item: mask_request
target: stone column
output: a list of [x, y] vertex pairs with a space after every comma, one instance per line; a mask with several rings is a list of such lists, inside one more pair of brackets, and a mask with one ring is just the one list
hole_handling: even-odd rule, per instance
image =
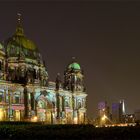
[[61, 118], [60, 117], [60, 101], [59, 97], [60, 99], [59, 92], [57, 90], [56, 95], [56, 100], [57, 112], [57, 119]]
[[28, 96], [27, 87], [25, 85], [24, 89], [23, 93], [24, 91], [24, 104], [25, 108], [24, 119], [28, 119], [29, 108], [28, 103]]
[[6, 89], [4, 89], [4, 101], [6, 104]]
[[35, 114], [37, 117], [37, 102], [38, 101], [34, 100], [35, 104]]
[[73, 110], [72, 114], [73, 112], [72, 117], [73, 122], [74, 124], [74, 119], [75, 107], [75, 98], [73, 94], [71, 99], [72, 103], [72, 110]]
[[62, 96], [62, 111], [65, 111], [65, 98], [66, 97]]
[[11, 121], [11, 115], [12, 115], [10, 111], [11, 111], [11, 91], [8, 86], [8, 101], [9, 107], [8, 112], [9, 110], [9, 117], [8, 115], [9, 121]]
[[35, 93], [31, 92], [31, 110], [35, 110], [35, 103], [34, 94]]

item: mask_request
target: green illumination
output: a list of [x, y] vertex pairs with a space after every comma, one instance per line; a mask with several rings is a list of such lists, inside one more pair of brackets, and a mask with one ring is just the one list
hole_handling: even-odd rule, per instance
[[71, 64], [67, 67], [70, 69], [80, 70], [81, 69], [79, 64], [75, 62]]
[[32, 40], [27, 39], [25, 35], [24, 36], [24, 31], [21, 25], [20, 25], [18, 26], [17, 26], [15, 34], [10, 38], [8, 44], [9, 46], [12, 45], [25, 48], [32, 51], [36, 51], [37, 49], [36, 44], [35, 46], [34, 42], [30, 41]]
[[0, 50], [4, 49], [3, 48], [2, 44], [0, 42]]
[[37, 50], [37, 48], [35, 44], [30, 40], [28, 39], [24, 36], [20, 36], [15, 34], [11, 39], [11, 40], [8, 45], [12, 44], [13, 45], [20, 46], [33, 51], [36, 50]]

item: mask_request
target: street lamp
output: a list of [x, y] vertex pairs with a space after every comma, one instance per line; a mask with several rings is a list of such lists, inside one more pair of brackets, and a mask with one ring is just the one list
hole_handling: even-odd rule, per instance
[[104, 121], [108, 118], [107, 117], [104, 113], [104, 116], [100, 119], [103, 121]]
[[106, 120], [107, 122], [110, 121], [108, 122], [112, 124], [112, 121], [104, 114], [102, 118], [101, 119], [101, 123], [104, 124], [106, 123]]
[[37, 122], [38, 119], [37, 116], [35, 116], [31, 118], [32, 123], [33, 122]]
[[78, 118], [76, 117], [74, 117], [74, 124], [77, 124]]

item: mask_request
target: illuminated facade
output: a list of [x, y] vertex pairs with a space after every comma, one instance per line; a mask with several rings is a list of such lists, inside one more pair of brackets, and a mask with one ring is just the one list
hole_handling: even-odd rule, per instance
[[8, 38], [3, 44], [0, 44], [0, 121], [25, 121], [23, 120], [32, 121], [43, 121], [47, 123], [54, 124], [59, 124], [64, 123], [73, 124], [84, 123], [86, 115], [86, 95], [83, 80], [84, 76], [80, 66], [75, 60], [67, 66], [64, 73], [64, 80], [61, 80], [60, 74], [57, 75], [55, 83], [48, 81], [48, 73], [38, 49], [34, 43], [25, 36], [23, 28], [21, 22], [20, 15], [18, 15], [18, 22], [16, 30], [12, 37]]

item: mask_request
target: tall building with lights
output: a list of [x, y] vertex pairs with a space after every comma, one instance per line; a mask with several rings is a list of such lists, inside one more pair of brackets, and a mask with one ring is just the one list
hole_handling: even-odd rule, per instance
[[54, 124], [68, 123], [69, 124], [73, 123], [77, 124], [80, 123], [84, 123], [86, 115], [86, 99], [87, 95], [85, 91], [84, 82], [84, 75], [80, 65], [74, 60], [65, 68], [64, 75], [64, 80], [62, 80], [60, 74], [57, 74], [55, 83], [48, 80], [48, 73], [46, 67], [43, 62], [42, 57], [35, 43], [27, 38], [24, 32], [23, 26], [22, 26], [20, 14], [18, 14], [18, 21], [15, 33], [12, 36], [5, 40], [3, 44], [0, 44], [0, 121], [25, 121], [23, 120], [32, 121], [43, 121], [47, 123]]
[[120, 123], [124, 122], [125, 112], [125, 107], [124, 100], [120, 100], [120, 102], [114, 103], [112, 105], [112, 119], [113, 123]]

